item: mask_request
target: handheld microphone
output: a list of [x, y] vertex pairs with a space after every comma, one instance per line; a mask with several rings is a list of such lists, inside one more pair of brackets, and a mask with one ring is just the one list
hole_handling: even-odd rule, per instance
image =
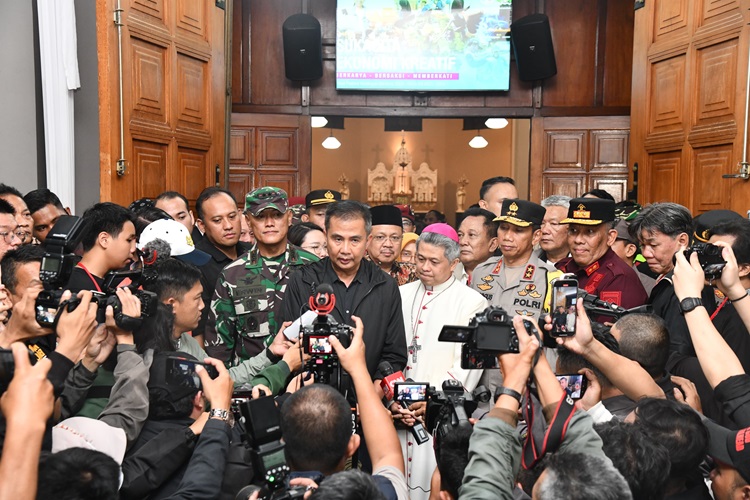
[[396, 382], [402, 382], [406, 381], [405, 377], [402, 371], [394, 371], [392, 365], [387, 361], [382, 361], [378, 366], [378, 370], [383, 374], [383, 378], [380, 383], [381, 389], [383, 390], [385, 397], [389, 402], [389, 407], [391, 402], [395, 399], [394, 387]]
[[590, 294], [583, 289], [579, 289], [577, 293], [577, 297], [583, 299], [584, 305], [588, 304], [594, 307], [610, 310], [614, 313], [619, 314], [623, 314], [627, 311], [625, 309], [616, 304], [612, 303], [602, 300], [595, 295]]
[[316, 312], [320, 316], [328, 315], [332, 312], [335, 306], [336, 300], [332, 286], [326, 283], [321, 283], [315, 290], [315, 291], [309, 300], [309, 306], [311, 310]]

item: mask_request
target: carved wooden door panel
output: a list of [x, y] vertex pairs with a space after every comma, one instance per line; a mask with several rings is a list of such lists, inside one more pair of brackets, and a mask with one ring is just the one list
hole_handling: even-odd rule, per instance
[[302, 116], [235, 113], [232, 117], [230, 151], [229, 188], [238, 200], [243, 200], [246, 193], [255, 188], [265, 186], [274, 186], [282, 188], [291, 196], [304, 196], [310, 191], [311, 159], [311, 131], [308, 117]]
[[216, 7], [214, 0], [122, 0], [122, 92], [126, 170], [124, 175], [118, 175], [115, 167], [120, 151], [117, 32], [112, 22], [115, 0], [97, 1], [97, 20], [99, 39], [101, 176], [101, 199], [127, 205], [133, 200], [142, 197], [154, 197], [164, 190], [177, 190], [194, 202], [201, 190], [220, 179], [224, 155], [225, 127], [225, 104], [224, 10]]
[[628, 117], [615, 117], [591, 117], [537, 118], [532, 121], [532, 149], [530, 191], [532, 198], [538, 201], [553, 194], [559, 194], [576, 197], [592, 189], [602, 189], [610, 193], [618, 201], [626, 199], [628, 180], [628, 159], [629, 125]]
[[735, 173], [742, 154], [743, 128], [749, 38], [750, 0], [651, 0], [636, 12], [633, 68], [631, 161], [638, 163], [641, 170], [639, 198], [642, 203], [673, 201], [686, 205], [695, 214], [715, 208], [730, 208], [744, 214], [750, 194], [750, 183], [737, 179], [723, 179], [722, 175]]

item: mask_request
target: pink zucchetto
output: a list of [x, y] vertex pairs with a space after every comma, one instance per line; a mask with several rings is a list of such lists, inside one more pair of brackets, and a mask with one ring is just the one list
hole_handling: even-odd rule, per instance
[[425, 227], [422, 232], [422, 234], [430, 232], [440, 234], [445, 236], [458, 243], [459, 239], [456, 231], [453, 227], [446, 223], [435, 223]]

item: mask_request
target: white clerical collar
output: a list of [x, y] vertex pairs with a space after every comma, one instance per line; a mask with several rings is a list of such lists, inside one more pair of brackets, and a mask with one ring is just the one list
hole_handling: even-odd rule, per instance
[[438, 285], [433, 286], [429, 286], [422, 284], [426, 291], [434, 293], [438, 293], [446, 289], [450, 286], [456, 281], [455, 277], [451, 275], [445, 282]]

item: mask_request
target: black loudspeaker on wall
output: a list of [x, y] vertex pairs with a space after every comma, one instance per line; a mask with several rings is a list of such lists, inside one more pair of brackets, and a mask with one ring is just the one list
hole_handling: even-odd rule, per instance
[[541, 80], [555, 75], [557, 70], [548, 16], [541, 14], [531, 14], [512, 23], [510, 31], [514, 53], [520, 80], [525, 81]]
[[283, 37], [285, 72], [287, 78], [296, 81], [311, 81], [321, 78], [323, 74], [322, 57], [321, 27], [319, 22], [314, 16], [306, 14], [295, 14], [286, 19], [283, 24]]

